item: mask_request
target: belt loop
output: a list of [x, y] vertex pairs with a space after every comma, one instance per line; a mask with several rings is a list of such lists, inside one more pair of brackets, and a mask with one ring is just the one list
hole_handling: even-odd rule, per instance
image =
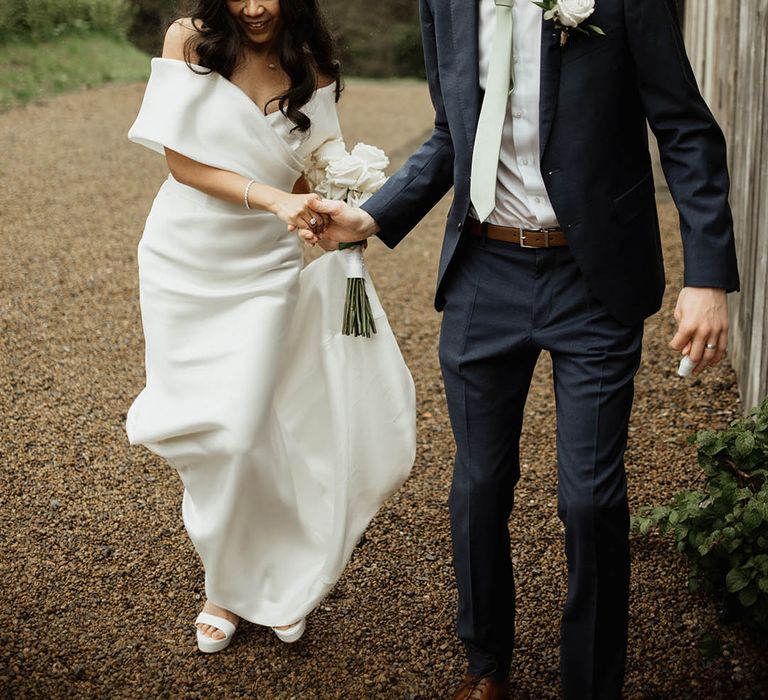
[[487, 221], [481, 224], [481, 234], [482, 242], [484, 246], [487, 245], [488, 235], [488, 225]]

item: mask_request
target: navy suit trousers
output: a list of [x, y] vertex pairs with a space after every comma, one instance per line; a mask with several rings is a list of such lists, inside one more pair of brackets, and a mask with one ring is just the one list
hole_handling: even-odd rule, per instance
[[519, 443], [524, 407], [535, 364], [542, 349], [551, 353], [557, 417], [558, 516], [564, 525], [569, 589], [561, 620], [561, 686], [565, 700], [612, 699], [621, 697], [627, 646], [629, 574], [629, 519], [623, 458], [633, 397], [633, 381], [640, 362], [643, 324], [624, 325], [611, 316], [590, 291], [568, 248], [528, 249], [512, 244], [465, 235], [445, 281], [445, 307], [440, 336], [440, 360], [457, 451], [449, 502], [456, 578], [459, 592], [458, 633], [467, 649], [471, 673], [508, 677], [514, 648], [515, 589], [508, 528], [516, 484], [520, 478]]

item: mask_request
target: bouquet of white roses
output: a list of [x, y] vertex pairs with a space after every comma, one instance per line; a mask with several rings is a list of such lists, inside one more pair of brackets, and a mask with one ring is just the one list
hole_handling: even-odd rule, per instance
[[[305, 175], [314, 191], [328, 199], [341, 200], [352, 206], [359, 206], [381, 188], [387, 179], [384, 173], [389, 164], [389, 159], [381, 149], [360, 142], [348, 153], [344, 141], [339, 138], [321, 145], [311, 156]], [[340, 252], [346, 257], [347, 271], [347, 287], [342, 332], [346, 335], [369, 337], [377, 331], [365, 286], [365, 266], [363, 256], [365, 241], [340, 245]]]

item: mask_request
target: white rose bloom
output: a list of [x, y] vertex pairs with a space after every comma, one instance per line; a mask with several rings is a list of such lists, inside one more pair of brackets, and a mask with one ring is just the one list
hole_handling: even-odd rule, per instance
[[386, 154], [382, 149], [363, 143], [358, 143], [353, 149], [351, 154], [365, 161], [371, 169], [383, 171], [389, 166], [390, 161]]
[[325, 142], [319, 146], [313, 154], [313, 158], [323, 167], [334, 161], [341, 159], [349, 155], [343, 138], [339, 137]]
[[358, 157], [347, 155], [347, 156], [334, 160], [327, 165], [326, 174], [332, 186], [355, 189], [360, 181], [366, 178], [368, 169], [367, 164]]
[[576, 27], [587, 19], [594, 12], [595, 6], [595, 0], [558, 0], [557, 5], [557, 11], [560, 23], [564, 26], [569, 27]]
[[330, 194], [330, 186], [327, 180], [324, 179], [313, 186], [313, 191], [319, 195], [324, 198], [331, 199]]
[[311, 187], [315, 189], [321, 186], [323, 182], [326, 178], [325, 167], [321, 167], [315, 162], [308, 164], [304, 174]]
[[337, 185], [331, 182], [326, 182], [326, 189], [323, 196], [328, 199], [333, 200], [339, 200], [346, 201], [350, 192], [348, 187]]
[[347, 198], [347, 202], [349, 206], [354, 207], [359, 207], [373, 195], [369, 192], [362, 192], [355, 190], [350, 190]]
[[387, 178], [382, 171], [369, 168], [363, 177], [359, 179], [354, 189], [371, 195], [378, 191], [383, 186], [387, 179]]

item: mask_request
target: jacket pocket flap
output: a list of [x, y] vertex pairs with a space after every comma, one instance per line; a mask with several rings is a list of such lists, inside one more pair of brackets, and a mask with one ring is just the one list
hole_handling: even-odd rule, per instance
[[649, 172], [644, 176], [638, 182], [613, 200], [614, 208], [619, 220], [623, 223], [627, 223], [650, 206], [654, 205], [653, 195], [655, 190], [653, 180], [653, 173]]

